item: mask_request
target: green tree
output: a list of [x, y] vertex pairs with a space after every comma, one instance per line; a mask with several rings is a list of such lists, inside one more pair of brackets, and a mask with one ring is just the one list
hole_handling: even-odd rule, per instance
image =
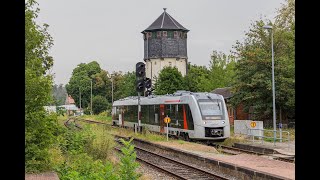
[[110, 109], [110, 102], [109, 104], [105, 97], [98, 95], [96, 96], [94, 96], [92, 102], [92, 106], [93, 112], [94, 114], [98, 114], [108, 109]]
[[117, 92], [119, 92], [119, 94], [117, 98], [121, 99], [129, 96], [136, 96], [137, 94], [135, 87], [136, 85], [136, 77], [135, 72], [126, 72], [122, 77], [118, 85]]
[[111, 101], [111, 82], [109, 73], [106, 71], [101, 69], [100, 66], [95, 60], [87, 64], [82, 63], [77, 66], [72, 72], [72, 76], [66, 86], [67, 93], [73, 97], [77, 106], [80, 106], [80, 90], [81, 92], [81, 107], [90, 107], [91, 99], [91, 80], [92, 82], [92, 92], [93, 96], [99, 95], [104, 97]]
[[155, 87], [155, 94], [161, 95], [169, 93], [167, 94], [170, 94], [175, 92], [178, 90], [184, 90], [185, 88], [184, 79], [181, 74], [176, 67], [172, 67], [168, 66], [170, 67], [166, 67], [161, 70], [157, 79], [156, 78]]
[[241, 103], [243, 103], [247, 112], [251, 106], [252, 107], [255, 115], [255, 119], [260, 120], [270, 120], [272, 116], [272, 85], [271, 44], [271, 32], [263, 29], [264, 25], [268, 24], [273, 26], [274, 48], [276, 100], [276, 113], [281, 109], [283, 117], [294, 116], [295, 102], [294, 103], [295, 87], [295, 75], [294, 71], [295, 67], [295, 38], [294, 1], [288, 0], [278, 12], [275, 23], [273, 25], [270, 20], [265, 21], [261, 20], [255, 21], [247, 34], [244, 43], [237, 42], [233, 49], [235, 49], [234, 53], [238, 58], [239, 60], [236, 66], [236, 77], [233, 91], [235, 92], [234, 97], [231, 99], [234, 105]]
[[232, 84], [234, 78], [235, 72], [235, 66], [236, 62], [235, 59], [232, 55], [227, 55], [223, 52], [213, 51], [210, 62], [209, 68], [210, 72], [209, 77], [210, 87], [211, 91], [217, 88], [230, 87]]
[[36, 24], [35, 19], [38, 15], [40, 9], [36, 6], [37, 2], [30, 0], [25, 2], [25, 166], [26, 172], [31, 172], [42, 171], [50, 169], [48, 148], [55, 142], [55, 137], [59, 131], [55, 115], [48, 115], [42, 107], [51, 103], [52, 103], [52, 94], [51, 96], [53, 82], [52, 81], [52, 77], [47, 71], [53, 66], [53, 58], [49, 54], [49, 50], [53, 44], [53, 40], [47, 31], [49, 26], [46, 24], [40, 26]]
[[201, 66], [193, 65], [189, 64], [188, 69], [188, 73], [185, 77], [185, 82], [187, 89], [188, 90], [194, 92], [209, 92], [213, 90], [211, 84], [213, 83], [210, 81], [208, 81], [210, 73], [210, 72], [205, 66]]
[[55, 84], [53, 87], [52, 93], [54, 101], [53, 105], [60, 106], [60, 105], [64, 105], [65, 104], [66, 96], [67, 98], [67, 93], [64, 85], [63, 87], [63, 84], [59, 84], [59, 86]]

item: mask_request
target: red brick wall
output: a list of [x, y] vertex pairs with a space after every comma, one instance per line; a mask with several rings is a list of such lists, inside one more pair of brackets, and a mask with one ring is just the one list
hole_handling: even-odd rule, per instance
[[235, 119], [238, 120], [248, 120], [249, 118], [249, 114], [244, 112], [243, 109], [243, 105], [242, 103], [238, 105], [236, 109], [236, 115]]

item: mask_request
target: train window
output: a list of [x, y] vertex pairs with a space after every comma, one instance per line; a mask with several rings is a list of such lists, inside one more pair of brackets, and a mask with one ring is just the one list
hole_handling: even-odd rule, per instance
[[[220, 119], [222, 118], [223, 114], [223, 108], [221, 100], [201, 100], [197, 103], [199, 103], [199, 105], [202, 116], [215, 116]], [[216, 119], [214, 118], [209, 118], [212, 119]], [[208, 119], [207, 117], [206, 119]]]
[[147, 105], [142, 105], [141, 108], [141, 122], [144, 123], [149, 124], [149, 106]]

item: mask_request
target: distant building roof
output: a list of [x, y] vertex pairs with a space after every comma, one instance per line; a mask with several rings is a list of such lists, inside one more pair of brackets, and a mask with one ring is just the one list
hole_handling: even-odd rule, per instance
[[184, 27], [179, 23], [172, 17], [166, 12], [166, 8], [164, 8], [164, 12], [146, 29], [142, 32], [142, 33], [146, 31], [161, 30], [177, 30], [190, 31]]
[[68, 95], [66, 99], [66, 103], [64, 104], [75, 104], [75, 102], [73, 98], [69, 95]]
[[233, 96], [232, 95], [232, 94], [230, 90], [232, 89], [229, 87], [225, 87], [227, 88], [217, 88], [212, 91], [212, 93], [219, 94], [223, 96], [225, 98], [223, 99], [227, 99]]

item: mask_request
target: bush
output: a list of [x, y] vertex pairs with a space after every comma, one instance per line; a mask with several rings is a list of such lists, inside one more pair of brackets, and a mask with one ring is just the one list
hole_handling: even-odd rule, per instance
[[128, 180], [135, 180], [142, 176], [140, 175], [142, 174], [137, 173], [136, 170], [139, 166], [139, 164], [135, 161], [136, 159], [136, 153], [134, 150], [134, 145], [131, 144], [131, 143], [133, 139], [132, 137], [129, 141], [124, 141], [126, 140], [120, 139], [120, 140], [124, 146], [124, 147], [121, 148], [121, 152], [123, 153], [120, 157], [119, 175], [121, 179]]
[[108, 103], [105, 97], [98, 95], [94, 97], [93, 96], [92, 104], [93, 102], [92, 106], [93, 112], [94, 114], [98, 114], [106, 110], [107, 109], [111, 106], [110, 103]]
[[101, 126], [96, 126], [92, 128], [91, 131], [94, 135], [95, 138], [90, 142], [87, 144], [86, 148], [86, 152], [91, 155], [94, 159], [100, 159], [105, 160], [110, 157], [109, 156], [113, 150], [114, 145], [115, 147], [114, 137], [107, 132], [109, 127]]
[[113, 169], [113, 165], [109, 162], [104, 163], [100, 160], [95, 160], [87, 154], [85, 153], [80, 153], [76, 151], [73, 150], [68, 153], [68, 158], [66, 162], [56, 169], [59, 174], [59, 178], [62, 180], [86, 180], [90, 179], [99, 180], [115, 180], [120, 178], [118, 176]]

